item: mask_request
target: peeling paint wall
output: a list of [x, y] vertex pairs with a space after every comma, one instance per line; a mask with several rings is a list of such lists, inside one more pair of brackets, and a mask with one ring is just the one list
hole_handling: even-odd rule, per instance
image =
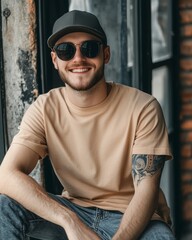
[[9, 144], [12, 140], [13, 136], [17, 133], [20, 122], [24, 113], [30, 104], [33, 102], [35, 95], [37, 87], [36, 78], [36, 48], [35, 25], [35, 8], [34, 4], [32, 0], [19, 0], [21, 1], [13, 0], [1, 0], [2, 15], [2, 24], [3, 46], [4, 61], [5, 83], [6, 94], [7, 116], [8, 133], [9, 137]]
[[[14, 136], [18, 131], [18, 128], [25, 112], [31, 103], [35, 100], [38, 95], [37, 76], [37, 55], [36, 32], [36, 12], [34, 0], [1, 0], [1, 8], [3, 45], [4, 65], [5, 84], [6, 104], [7, 118], [8, 134], [9, 144], [10, 144]], [[37, 181], [41, 182], [41, 174], [39, 174], [41, 166], [38, 164], [35, 171], [32, 174]]]

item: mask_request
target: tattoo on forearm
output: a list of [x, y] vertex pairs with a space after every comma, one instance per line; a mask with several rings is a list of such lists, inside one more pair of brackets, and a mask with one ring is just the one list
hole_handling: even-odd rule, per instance
[[147, 176], [151, 176], [158, 172], [163, 167], [165, 160], [165, 156], [157, 155], [141, 155], [137, 154], [139, 155], [133, 155], [132, 158], [132, 173], [134, 181], [136, 181], [137, 185], [139, 184], [141, 180], [145, 178]]

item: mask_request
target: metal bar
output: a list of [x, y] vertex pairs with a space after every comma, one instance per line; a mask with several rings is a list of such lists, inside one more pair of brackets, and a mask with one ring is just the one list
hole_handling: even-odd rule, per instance
[[41, 77], [40, 81], [43, 94], [44, 93], [55, 87], [61, 86], [62, 85], [63, 87], [63, 83], [60, 79], [56, 71], [54, 70], [52, 62], [50, 55], [50, 50], [47, 46], [47, 39], [51, 34], [54, 21], [63, 14], [63, 13], [68, 11], [68, 1], [60, 0], [57, 1], [56, 5], [54, 1], [40, 0], [42, 1], [36, 0], [35, 0], [36, 2], [38, 14], [38, 25], [39, 29], [38, 34], [39, 60], [39, 72]]
[[151, 0], [137, 0], [133, 1], [133, 19], [134, 41], [134, 59], [133, 82], [133, 86], [138, 88], [146, 92], [151, 93], [152, 68], [152, 64], [151, 41]]
[[170, 58], [157, 62], [152, 63], [152, 69], [156, 69], [163, 66], [169, 66], [169, 68], [172, 64], [172, 58]]
[[[5, 153], [8, 148], [8, 141], [7, 126], [6, 111], [5, 88], [4, 69], [3, 50], [2, 30], [2, 18], [0, 18], [0, 88], [1, 86], [0, 93], [0, 163], [3, 158]], [[0, 3], [0, 12], [2, 12], [1, 9], [1, 0]]]
[[47, 87], [46, 74], [47, 73], [46, 69], [45, 52], [45, 31], [43, 23], [44, 15], [44, 2], [43, 0], [41, 1], [37, 1], [38, 8], [37, 6], [38, 14], [38, 28], [39, 30], [37, 34], [38, 34], [38, 45], [39, 53], [38, 57], [39, 61], [39, 68], [38, 68], [40, 75], [40, 79], [41, 89], [38, 90], [42, 93], [44, 93], [47, 91]]
[[[68, 10], [68, 1], [58, 0], [56, 5], [54, 1], [40, 0], [35, 0], [36, 2], [38, 14], [38, 39], [39, 57], [38, 55], [39, 63], [38, 69], [40, 76], [41, 88], [40, 92], [44, 93], [48, 91], [58, 84], [63, 85], [58, 76], [56, 74], [58, 73], [54, 70], [50, 55], [50, 50], [47, 46], [47, 37], [51, 34], [52, 30], [52, 26], [55, 20], [65, 12]], [[46, 158], [43, 164], [44, 176], [44, 186], [47, 191], [56, 194], [61, 194], [62, 187], [55, 174], [51, 165], [49, 157]]]
[[127, 29], [127, 0], [121, 0], [121, 27], [120, 31], [121, 43], [121, 79], [121, 83], [127, 85], [131, 85], [131, 80], [128, 75], [128, 49], [127, 51], [128, 46]]

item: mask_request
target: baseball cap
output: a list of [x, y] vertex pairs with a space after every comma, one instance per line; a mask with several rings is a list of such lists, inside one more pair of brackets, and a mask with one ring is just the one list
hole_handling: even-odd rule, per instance
[[107, 45], [107, 38], [105, 33], [99, 22], [99, 21], [96, 16], [91, 13], [84, 11], [77, 10], [73, 10], [66, 13], [56, 20], [53, 26], [53, 28], [52, 35], [48, 38], [47, 43], [50, 48], [53, 48], [54, 44], [56, 43], [58, 39], [65, 35], [69, 33], [76, 32], [84, 32], [92, 34], [99, 38], [100, 38], [103, 43], [103, 44]]

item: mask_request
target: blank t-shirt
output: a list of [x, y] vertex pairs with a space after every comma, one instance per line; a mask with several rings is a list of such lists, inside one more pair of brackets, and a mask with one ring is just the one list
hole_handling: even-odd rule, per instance
[[[166, 126], [160, 105], [154, 97], [139, 90], [134, 88], [115, 83], [110, 83], [112, 87], [110, 93], [104, 101], [93, 107], [81, 108], [71, 103], [67, 96], [66, 88], [64, 87], [54, 89], [47, 93], [40, 95], [34, 103], [29, 108], [25, 114], [21, 123], [19, 132], [14, 138], [12, 144], [21, 144], [32, 150], [42, 158], [48, 155], [52, 163], [55, 172], [57, 176], [64, 188], [62, 195], [77, 204], [87, 207], [95, 206], [103, 209], [114, 210], [125, 212], [126, 209], [134, 194], [134, 187], [131, 173], [132, 165], [132, 154], [143, 154], [166, 155], [168, 160], [172, 158], [169, 146]], [[169, 223], [169, 209], [167, 205], [162, 191], [160, 190], [158, 207], [152, 219], [161, 219]]]

